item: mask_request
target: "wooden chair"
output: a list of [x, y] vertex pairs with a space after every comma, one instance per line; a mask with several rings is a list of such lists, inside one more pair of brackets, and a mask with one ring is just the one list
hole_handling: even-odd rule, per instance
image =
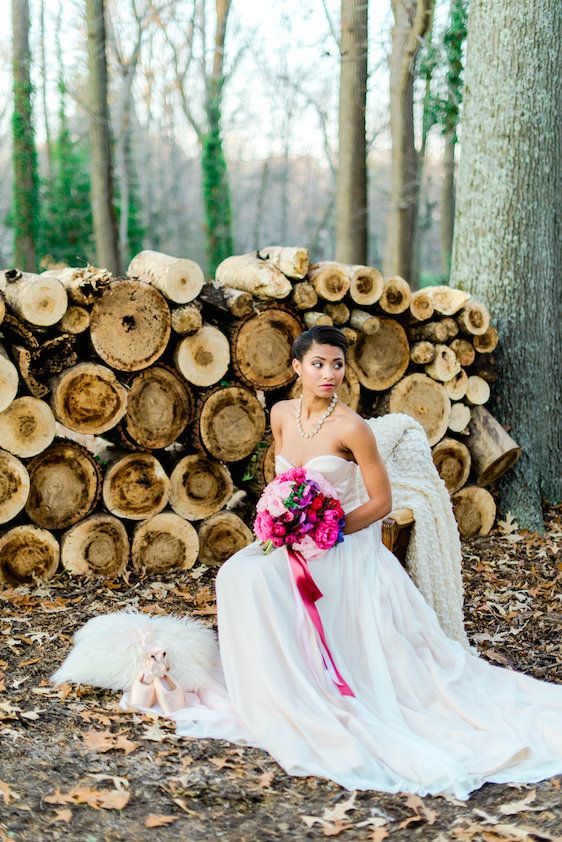
[[382, 522], [382, 539], [383, 543], [398, 559], [404, 565], [408, 546], [414, 521], [414, 515], [411, 509], [406, 508], [402, 509], [396, 509], [386, 516]]

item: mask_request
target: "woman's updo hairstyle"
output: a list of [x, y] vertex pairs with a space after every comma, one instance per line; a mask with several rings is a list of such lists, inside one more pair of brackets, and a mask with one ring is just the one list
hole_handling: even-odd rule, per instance
[[345, 335], [339, 328], [333, 326], [323, 325], [316, 325], [300, 334], [294, 341], [292, 347], [292, 357], [302, 361], [304, 356], [311, 348], [313, 343], [332, 345], [341, 349], [346, 360], [348, 345]]

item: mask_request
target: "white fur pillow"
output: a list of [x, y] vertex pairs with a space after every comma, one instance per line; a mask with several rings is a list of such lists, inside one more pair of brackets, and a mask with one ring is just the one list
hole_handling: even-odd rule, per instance
[[169, 673], [184, 690], [196, 690], [203, 687], [211, 678], [218, 662], [219, 654], [216, 632], [204, 626], [201, 621], [190, 617], [177, 617], [170, 615], [149, 615], [132, 610], [93, 617], [74, 634], [74, 645], [64, 662], [51, 678], [52, 683], [71, 682], [90, 685], [113, 690], [128, 690], [139, 674], [143, 663], [142, 634], [148, 634], [156, 647], [166, 651], [170, 667]]

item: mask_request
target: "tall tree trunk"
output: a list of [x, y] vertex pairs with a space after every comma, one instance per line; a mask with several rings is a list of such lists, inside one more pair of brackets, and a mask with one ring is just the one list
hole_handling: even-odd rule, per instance
[[365, 120], [368, 53], [368, 0], [341, 0], [340, 71], [339, 106], [339, 152], [336, 185], [336, 259], [344, 263], [363, 264], [367, 262], [367, 193]]
[[29, 271], [36, 271], [36, 245], [39, 208], [37, 162], [32, 115], [32, 87], [30, 79], [30, 64], [29, 31], [30, 25], [28, 0], [12, 0], [13, 100], [12, 130], [13, 142], [13, 170], [14, 174], [13, 197], [14, 261], [19, 268]]
[[454, 226], [455, 200], [455, 149], [457, 141], [457, 130], [463, 93], [463, 45], [466, 38], [466, 32], [468, 8], [468, 0], [451, 0], [449, 26], [444, 38], [444, 42], [447, 54], [447, 92], [444, 104], [443, 132], [445, 139], [443, 166], [443, 181], [441, 195], [441, 221], [440, 228], [441, 250], [441, 266], [443, 275], [449, 280]]
[[224, 50], [227, 20], [232, 0], [216, 0], [216, 23], [215, 44], [212, 73], [207, 82], [207, 99], [206, 103], [207, 129], [203, 136], [202, 149], [203, 193], [207, 227], [208, 272], [213, 277], [217, 265], [233, 252], [230, 189], [226, 163], [222, 144], [221, 113], [222, 91], [224, 83]]
[[47, 163], [47, 176], [49, 182], [53, 176], [52, 155], [52, 146], [49, 116], [47, 102], [47, 67], [45, 43], [45, 0], [41, 0], [40, 9], [40, 45], [41, 67], [41, 75], [42, 79], [41, 86], [41, 95], [46, 141]]
[[428, 29], [431, 0], [391, 0], [394, 19], [390, 65], [390, 99], [392, 144], [390, 204], [387, 219], [387, 229], [384, 264], [384, 275], [397, 274], [410, 281], [412, 273], [412, 249], [414, 237], [418, 191], [417, 155], [414, 142], [413, 96], [415, 58], [420, 47], [420, 40]]
[[445, 137], [445, 143], [443, 159], [443, 180], [441, 188], [440, 244], [441, 248], [441, 271], [443, 276], [448, 279], [450, 275], [450, 265], [453, 240], [455, 204], [455, 147], [454, 132], [448, 132]]
[[560, 42], [559, 4], [554, 0], [538, 0], [533, 5], [512, 0], [471, 0], [468, 28], [466, 92], [451, 274], [454, 285], [461, 285], [489, 302], [501, 337], [498, 352], [499, 378], [495, 386], [495, 414], [524, 449], [522, 458], [500, 483], [501, 507], [511, 512], [523, 528], [542, 529], [541, 497], [555, 502], [561, 500], [561, 405], [562, 332], [559, 311], [559, 281], [562, 271], [557, 222], [560, 213], [562, 140], [559, 116]]
[[116, 274], [120, 274], [120, 259], [118, 243], [116, 211], [113, 202], [113, 180], [110, 125], [107, 92], [106, 36], [105, 31], [104, 0], [86, 0], [86, 6], [88, 41], [88, 80], [90, 97], [91, 143], [91, 153], [92, 175], [91, 181], [92, 205], [96, 254], [96, 262]]
[[[410, 284], [413, 289], [417, 290], [420, 284], [422, 241], [423, 235], [431, 227], [431, 206], [425, 181], [425, 172], [427, 145], [429, 133], [435, 122], [431, 88], [433, 69], [433, 16], [435, 0], [429, 0], [429, 21], [425, 38], [425, 52], [426, 58], [420, 71], [420, 76], [425, 79], [425, 88], [423, 102], [421, 144], [417, 160], [418, 172], [419, 194], [417, 211], [415, 215], [415, 228], [412, 249], [412, 264]], [[425, 207], [422, 215], [421, 206], [425, 201]]]

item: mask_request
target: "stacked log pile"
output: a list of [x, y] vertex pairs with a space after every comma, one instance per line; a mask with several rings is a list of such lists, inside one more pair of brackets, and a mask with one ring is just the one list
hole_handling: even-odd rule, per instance
[[53, 270], [37, 275], [11, 270], [0, 274], [0, 580], [12, 584], [50, 577], [61, 564], [71, 574], [122, 576], [129, 568], [153, 574], [192, 568], [197, 560], [212, 569], [255, 538], [249, 527], [257, 494], [274, 475], [274, 451], [267, 411], [279, 399], [300, 394], [290, 357], [292, 343], [302, 330], [317, 324], [335, 324], [343, 330], [349, 342], [348, 366], [338, 397], [365, 417], [404, 411], [421, 422], [433, 447], [434, 461], [450, 492], [462, 535], [486, 534], [494, 524], [495, 504], [488, 487], [519, 458], [520, 448], [485, 408], [496, 375], [491, 355], [499, 339], [485, 306], [460, 290], [434, 286], [414, 293], [402, 277], [384, 278], [376, 268], [327, 262], [311, 264], [305, 248], [268, 247], [252, 254], [229, 257], [218, 267], [215, 280], [206, 284], [200, 267], [192, 261], [146, 251], [135, 256], [124, 279], [92, 267]]

